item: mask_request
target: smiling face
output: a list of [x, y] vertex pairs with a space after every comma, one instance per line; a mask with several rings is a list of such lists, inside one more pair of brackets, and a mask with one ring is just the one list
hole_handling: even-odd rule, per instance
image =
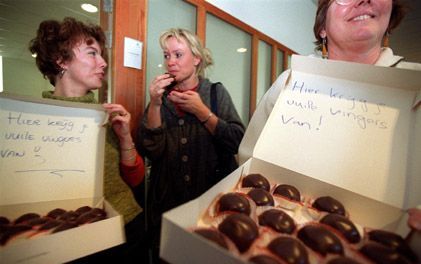
[[181, 82], [192, 79], [197, 77], [196, 67], [200, 63], [200, 59], [194, 56], [187, 43], [185, 39], [181, 37], [179, 41], [174, 37], [169, 37], [166, 41], [166, 47], [164, 50], [164, 61], [168, 72], [174, 75], [177, 82]]
[[320, 33], [321, 37], [327, 36], [329, 53], [332, 48], [336, 50], [351, 50], [358, 51], [358, 49], [365, 50], [375, 47], [380, 49], [383, 37], [388, 27], [392, 9], [392, 0], [357, 0], [348, 5], [340, 5], [332, 1], [327, 11], [325, 28]]
[[97, 41], [92, 39], [90, 42], [82, 41], [73, 47], [73, 56], [71, 60], [61, 64], [61, 67], [66, 70], [63, 79], [66, 84], [66, 89], [74, 91], [79, 91], [82, 95], [87, 93], [89, 91], [101, 87], [105, 74], [105, 69], [107, 65], [101, 54], [101, 49]]

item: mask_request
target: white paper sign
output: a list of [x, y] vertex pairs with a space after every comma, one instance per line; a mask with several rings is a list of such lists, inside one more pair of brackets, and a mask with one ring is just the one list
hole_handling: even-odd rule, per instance
[[137, 40], [125, 37], [124, 40], [124, 66], [139, 69], [141, 69], [142, 59], [142, 51], [143, 43]]
[[44, 104], [54, 100], [42, 100], [43, 103], [27, 102], [0, 97], [0, 204], [11, 204], [29, 202], [83, 198], [98, 196], [102, 196], [103, 151], [104, 147], [105, 130], [101, 125], [105, 112], [94, 109], [78, 108]]
[[[409, 171], [411, 144], [416, 144], [413, 140], [415, 117], [412, 107], [418, 90], [416, 85], [402, 88], [397, 80], [388, 82], [387, 68], [371, 66], [367, 68], [354, 64], [337, 64], [304, 57], [295, 57], [287, 88], [282, 92], [256, 146], [255, 156], [264, 160], [372, 198], [402, 208], [408, 201], [407, 194], [411, 187], [412, 178]], [[372, 81], [382, 75], [386, 81]], [[414, 82], [403, 79], [404, 73], [400, 79], [402, 83]], [[319, 75], [323, 70], [325, 75]], [[421, 83], [419, 76], [417, 83]]]

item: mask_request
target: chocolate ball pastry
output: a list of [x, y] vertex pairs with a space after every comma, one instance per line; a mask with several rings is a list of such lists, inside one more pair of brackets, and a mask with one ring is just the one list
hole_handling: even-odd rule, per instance
[[0, 225], [6, 225], [10, 224], [10, 220], [6, 217], [2, 216], [0, 216]]
[[269, 243], [268, 248], [274, 254], [279, 257], [287, 263], [292, 264], [309, 264], [309, 258], [308, 253], [306, 249], [301, 242], [296, 239], [292, 237], [281, 236], [281, 237], [276, 238]]
[[64, 222], [55, 219], [51, 219], [51, 220], [42, 225], [37, 229], [40, 231], [46, 231], [54, 228], [58, 226]]
[[78, 217], [81, 215], [79, 214], [74, 211], [68, 211], [60, 215], [57, 219], [65, 222], [76, 222]]
[[324, 211], [326, 212], [339, 214], [345, 216], [345, 209], [341, 202], [329, 196], [318, 197], [313, 203], [312, 206], [320, 211]]
[[228, 249], [228, 246], [224, 237], [219, 231], [212, 229], [203, 228], [195, 230], [193, 232], [215, 243], [221, 247], [227, 249]]
[[251, 210], [249, 201], [248, 200], [244, 195], [237, 193], [228, 193], [221, 196], [218, 202], [218, 212], [222, 212], [226, 211], [244, 213], [242, 214], [250, 215]]
[[253, 189], [248, 192], [248, 196], [255, 202], [257, 206], [273, 206], [274, 204], [274, 200], [271, 194], [267, 191], [263, 189]]
[[34, 228], [37, 227], [41, 226], [51, 220], [51, 218], [47, 217], [38, 217], [40, 218], [35, 218], [30, 220], [25, 223], [26, 224]]
[[281, 264], [278, 260], [270, 256], [261, 254], [262, 255], [257, 255], [250, 258], [249, 261], [249, 262], [257, 264]]
[[53, 219], [56, 219], [61, 215], [67, 212], [66, 211], [66, 210], [59, 208], [55, 208], [57, 209], [54, 209], [49, 212], [48, 212], [47, 216]]
[[369, 240], [371, 240], [380, 243], [395, 250], [410, 260], [410, 261], [415, 262], [418, 260], [417, 256], [401, 236], [395, 233], [383, 230], [373, 230], [367, 233]]
[[54, 229], [52, 232], [53, 233], [55, 233], [67, 230], [73, 228], [77, 227], [77, 224], [70, 222], [64, 222], [62, 223], [55, 228]]
[[283, 184], [279, 185], [275, 188], [273, 193], [277, 195], [279, 195], [293, 201], [301, 202], [301, 196], [299, 191], [298, 190], [298, 189], [291, 185], [286, 184]]
[[376, 263], [387, 264], [407, 264], [411, 263], [410, 261], [401, 255], [395, 250], [391, 248], [378, 243], [370, 242], [366, 244], [360, 249], [361, 253], [371, 260]]
[[341, 233], [346, 239], [349, 243], [357, 243], [361, 240], [361, 236], [353, 222], [344, 216], [336, 214], [326, 214], [319, 222], [328, 225], [332, 227]]
[[31, 226], [23, 224], [20, 224], [16, 225], [11, 225], [6, 227], [0, 234], [0, 245], [4, 245], [12, 238], [24, 232], [28, 231], [32, 229]]
[[21, 215], [21, 216], [16, 219], [15, 219], [14, 223], [15, 225], [18, 224], [25, 223], [25, 222], [33, 219], [41, 217], [39, 216], [41, 215], [34, 213], [28, 213]]
[[302, 242], [310, 248], [324, 256], [328, 254], [337, 254], [344, 255], [344, 250], [341, 242], [337, 236], [328, 230], [324, 227], [319, 225], [308, 225], [303, 227], [298, 231], [297, 236]]
[[287, 214], [281, 210], [277, 209], [269, 209], [260, 214], [258, 218], [259, 224], [262, 226], [267, 226], [280, 233], [292, 234], [296, 228], [296, 225], [293, 219]]
[[248, 216], [244, 214], [239, 213], [235, 213], [227, 216], [218, 226], [218, 230], [227, 236], [236, 246], [241, 253], [247, 251], [251, 245], [258, 236], [258, 228], [254, 221]]
[[339, 257], [334, 258], [330, 260], [325, 264], [358, 264], [360, 263], [348, 257], [341, 256]]
[[92, 210], [93, 209], [89, 206], [82, 206], [75, 210], [75, 212], [81, 215]]
[[263, 175], [259, 174], [249, 174], [243, 178], [242, 183], [242, 187], [249, 188], [260, 188], [265, 190], [268, 191], [270, 190], [270, 184], [269, 182]]

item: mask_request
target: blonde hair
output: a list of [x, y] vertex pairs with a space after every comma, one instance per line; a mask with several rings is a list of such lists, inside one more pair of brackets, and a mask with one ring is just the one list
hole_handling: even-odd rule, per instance
[[167, 38], [173, 37], [179, 41], [182, 39], [184, 39], [188, 45], [192, 53], [195, 57], [200, 58], [200, 63], [196, 67], [196, 72], [198, 76], [203, 77], [205, 76], [205, 69], [209, 66], [214, 64], [211, 54], [210, 49], [204, 48], [199, 39], [196, 35], [185, 29], [179, 28], [172, 28], [162, 32], [159, 41], [162, 49], [167, 49]]

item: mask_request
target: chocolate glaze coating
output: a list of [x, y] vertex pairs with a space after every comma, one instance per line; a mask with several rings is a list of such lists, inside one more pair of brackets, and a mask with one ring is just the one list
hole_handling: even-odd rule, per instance
[[307, 225], [298, 230], [297, 236], [302, 242], [310, 248], [324, 256], [330, 253], [333, 254], [337, 254], [344, 255], [344, 250], [340, 240], [337, 236], [322, 226], [312, 225]]
[[26, 231], [28, 231], [32, 229], [31, 226], [26, 225], [22, 224], [17, 225], [3, 226], [5, 228], [0, 234], [0, 245], [5, 245], [12, 237], [20, 234]]
[[260, 225], [265, 226], [271, 227], [271, 228], [280, 233], [292, 234], [296, 228], [296, 225], [293, 219], [287, 214], [281, 210], [277, 209], [270, 209], [263, 212], [263, 213], [259, 215], [258, 220]]
[[339, 257], [337, 257], [328, 261], [326, 264], [358, 264], [360, 263], [350, 258], [341, 256]]
[[198, 234], [203, 237], [215, 243], [223, 248], [228, 249], [228, 246], [224, 237], [219, 231], [211, 229], [201, 228], [203, 229], [200, 229], [194, 230], [194, 233]]
[[387, 264], [408, 264], [411, 262], [401, 255], [395, 250], [391, 248], [378, 243], [372, 242], [370, 242], [366, 244], [360, 249], [360, 252], [370, 259], [376, 263]]
[[405, 241], [401, 236], [395, 233], [383, 230], [373, 230], [367, 233], [370, 240], [375, 241], [393, 249], [394, 249], [401, 254], [413, 262], [416, 262], [418, 259], [417, 255], [416, 255]]
[[273, 193], [284, 197], [290, 200], [301, 202], [301, 195], [298, 189], [295, 187], [291, 185], [285, 184], [281, 184], [276, 187]]
[[56, 219], [61, 215], [67, 212], [66, 211], [66, 210], [59, 208], [57, 208], [52, 210], [46, 215], [51, 218]]
[[349, 243], [358, 243], [361, 239], [361, 237], [356, 227], [353, 222], [344, 216], [336, 214], [327, 214], [327, 215], [323, 217], [319, 222], [330, 226], [339, 231], [346, 239]]
[[14, 224], [20, 224], [33, 219], [41, 217], [39, 216], [41, 215], [34, 213], [28, 213], [21, 215], [21, 216], [16, 219], [15, 218]]
[[76, 222], [78, 217], [81, 215], [79, 214], [74, 211], [68, 211], [60, 215], [57, 219], [65, 222]]
[[258, 228], [254, 221], [248, 216], [244, 214], [239, 213], [235, 213], [228, 216], [218, 225], [218, 230], [224, 234], [230, 239], [231, 239], [241, 253], [247, 251], [251, 245], [258, 236]]
[[248, 200], [244, 195], [237, 193], [229, 193], [222, 195], [218, 202], [219, 207], [218, 211], [221, 212], [227, 211], [243, 213], [249, 215], [251, 210], [249, 201]]
[[52, 219], [51, 220], [40, 226], [38, 230], [40, 231], [44, 231], [52, 229], [58, 226], [63, 222], [58, 220]]
[[265, 255], [261, 254], [263, 255], [258, 255], [254, 256], [249, 259], [249, 262], [257, 264], [282, 264], [279, 261], [272, 257], [267, 255]]
[[270, 189], [270, 184], [269, 182], [263, 175], [259, 174], [250, 174], [246, 176], [245, 176], [242, 181], [242, 187], [259, 188], [269, 191]]
[[93, 209], [89, 206], [82, 206], [75, 210], [75, 212], [81, 215], [92, 210]]
[[287, 263], [292, 264], [309, 264], [309, 258], [307, 251], [300, 241], [292, 237], [285, 237], [281, 236], [281, 237], [276, 238], [269, 243], [268, 248], [274, 254], [279, 257]]
[[261, 189], [255, 188], [257, 189], [253, 189], [248, 192], [249, 197], [255, 202], [257, 206], [273, 206], [274, 204], [274, 200], [271, 194], [267, 191], [263, 189]]
[[67, 230], [73, 228], [77, 227], [77, 224], [70, 222], [64, 222], [62, 223], [55, 228], [54, 229], [52, 232], [53, 233], [55, 233]]
[[0, 225], [5, 225], [10, 224], [10, 220], [6, 217], [2, 216], [0, 216]]
[[317, 209], [321, 211], [325, 211], [326, 212], [339, 214], [345, 216], [345, 209], [342, 203], [335, 199], [329, 196], [318, 197], [313, 203], [312, 206]]
[[41, 226], [51, 220], [50, 219], [49, 217], [41, 217], [39, 218], [35, 218], [30, 220], [26, 222], [26, 224], [32, 227], [34, 227]]

